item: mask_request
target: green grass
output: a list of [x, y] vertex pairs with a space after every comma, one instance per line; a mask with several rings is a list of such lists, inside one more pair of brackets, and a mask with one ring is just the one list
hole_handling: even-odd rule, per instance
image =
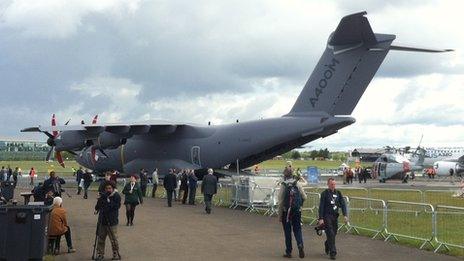
[[30, 169], [33, 166], [40, 176], [42, 174], [47, 173], [52, 170], [56, 171], [60, 176], [72, 176], [72, 168], [73, 166], [76, 170], [79, 166], [76, 161], [65, 161], [66, 168], [62, 168], [57, 162], [33, 161], [0, 161], [0, 166], [6, 166], [4, 167], [10, 166], [14, 170], [18, 166], [22, 171], [22, 175], [28, 175]]
[[[330, 169], [338, 168], [342, 163], [341, 161], [334, 161], [308, 160], [291, 160], [292, 164], [294, 168], [306, 169], [309, 166], [315, 166], [319, 168]], [[268, 160], [258, 164], [260, 169], [281, 169], [283, 170], [287, 164], [287, 160]]]
[[[321, 169], [338, 169], [343, 162], [341, 161], [318, 160], [291, 160], [293, 168], [299, 168], [305, 170], [309, 166], [313, 166], [317, 167]], [[287, 164], [287, 160], [281, 159], [283, 160], [271, 160], [265, 161], [259, 164], [258, 164], [260, 169], [274, 169], [283, 170]], [[372, 163], [361, 163], [362, 166], [367, 167], [372, 166]], [[349, 165], [354, 168], [354, 163]], [[254, 167], [250, 168], [254, 170]]]

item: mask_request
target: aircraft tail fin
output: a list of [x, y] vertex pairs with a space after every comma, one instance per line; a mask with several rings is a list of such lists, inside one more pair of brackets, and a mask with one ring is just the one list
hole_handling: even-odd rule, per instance
[[360, 12], [343, 17], [335, 31], [330, 36], [325, 50], [290, 112], [289, 115], [296, 115], [313, 111], [324, 111], [332, 115], [350, 115], [388, 52], [391, 44], [395, 37], [394, 35], [374, 34], [366, 17], [364, 16], [367, 12]]

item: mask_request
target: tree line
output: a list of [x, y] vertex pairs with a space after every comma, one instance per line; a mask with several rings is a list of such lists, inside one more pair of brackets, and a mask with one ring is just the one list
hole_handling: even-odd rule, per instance
[[293, 150], [286, 153], [282, 154], [283, 159], [291, 159], [295, 160], [300, 159], [306, 159], [317, 160], [315, 159], [325, 160], [330, 159], [340, 161], [344, 161], [348, 158], [348, 153], [344, 152], [331, 152], [326, 148], [324, 149], [315, 150], [307, 151], [303, 151]]

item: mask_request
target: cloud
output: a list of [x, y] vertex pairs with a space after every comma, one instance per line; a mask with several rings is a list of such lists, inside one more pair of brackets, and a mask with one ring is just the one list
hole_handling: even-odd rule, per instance
[[11, 0], [6, 4], [0, 5], [1, 20], [2, 22], [1, 27], [5, 27], [20, 32], [21, 35], [28, 38], [65, 38], [70, 36], [76, 34], [80, 27], [85, 25], [84, 21], [86, 17], [91, 14], [99, 14], [108, 15], [114, 18], [133, 13], [138, 9], [140, 0], [101, 0], [97, 1], [87, 0], [72, 1], [54, 0], [29, 1], [25, 0]]
[[[57, 113], [63, 122], [70, 116], [76, 122], [99, 114], [102, 121], [128, 121], [158, 118], [204, 123], [210, 120], [215, 124], [278, 116], [289, 111], [324, 49], [328, 37], [343, 16], [349, 13], [366, 10], [374, 32], [396, 34], [398, 43], [440, 48], [457, 48], [464, 45], [464, 37], [458, 33], [464, 18], [460, 13], [461, 7], [453, 1], [397, 1], [393, 2], [365, 1], [349, 4], [337, 1], [274, 1], [261, 0], [251, 5], [246, 1], [129, 1], [69, 1], [47, 0], [35, 2], [14, 0], [0, 2], [0, 87], [3, 96], [12, 100], [0, 116], [0, 121], [11, 123], [0, 131], [1, 136], [16, 136], [20, 127], [49, 122], [51, 113]], [[464, 124], [458, 115], [463, 113], [459, 106], [463, 98], [461, 93], [464, 62], [462, 50], [453, 53], [441, 54], [423, 54], [391, 51], [354, 112], [358, 123], [323, 141], [344, 147], [347, 140], [361, 144], [387, 143], [391, 141], [405, 142], [410, 126], [439, 130], [457, 128]], [[361, 129], [364, 136], [355, 136]], [[463, 138], [450, 135], [459, 141]]]

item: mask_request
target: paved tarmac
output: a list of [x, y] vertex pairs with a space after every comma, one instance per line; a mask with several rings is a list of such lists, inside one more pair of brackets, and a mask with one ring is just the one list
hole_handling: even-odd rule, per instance
[[[166, 206], [165, 200], [147, 198], [144, 204], [136, 208], [134, 227], [125, 226], [125, 221], [124, 205], [120, 211], [120, 224], [118, 228], [118, 235], [120, 246], [120, 252], [124, 260], [283, 260], [284, 245], [282, 228], [276, 217], [266, 217], [242, 211], [219, 207], [214, 208], [211, 215], [205, 214], [202, 205], [193, 206], [183, 205], [176, 202], [171, 209]], [[380, 240], [372, 240], [365, 237], [349, 235], [342, 233], [337, 238], [337, 243], [339, 254], [337, 260], [441, 260], [463, 260], [457, 258], [384, 242]], [[73, 242], [77, 252], [72, 254], [61, 254], [54, 260], [90, 260], [94, 241], [96, 216], [92, 215], [96, 196], [93, 191], [88, 200], [84, 200], [80, 196], [64, 197], [64, 206], [68, 212], [69, 225], [71, 226]], [[305, 249], [307, 254], [306, 259], [315, 260], [329, 260], [323, 252], [323, 243], [324, 237], [317, 236], [312, 228], [305, 226], [304, 231]], [[111, 256], [110, 244], [107, 240], [106, 252], [108, 261]], [[62, 253], [67, 250], [65, 240], [62, 238], [61, 247]], [[297, 258], [297, 251], [294, 251], [294, 258]]]

